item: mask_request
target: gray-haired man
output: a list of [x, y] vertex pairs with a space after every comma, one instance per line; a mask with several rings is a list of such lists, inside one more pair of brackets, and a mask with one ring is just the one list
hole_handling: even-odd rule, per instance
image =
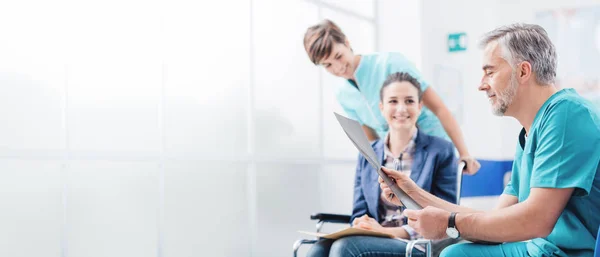
[[[479, 90], [484, 91], [489, 99], [494, 115], [515, 117], [523, 126], [516, 151], [511, 180], [500, 197], [498, 205], [493, 211], [483, 212], [445, 202], [420, 189], [404, 174], [384, 168], [385, 173], [396, 179], [398, 185], [402, 188], [425, 209], [418, 211], [407, 210], [403, 213], [409, 218], [408, 224], [426, 238], [460, 237], [476, 242], [450, 246], [442, 252], [442, 257], [469, 256], [477, 257], [492, 256], [592, 256], [600, 222], [600, 132], [600, 117], [598, 108], [582, 98], [572, 89], [558, 90], [554, 85], [557, 64], [555, 48], [544, 29], [536, 25], [515, 24], [499, 28], [486, 34], [482, 42], [484, 50], [483, 67], [484, 73]], [[385, 196], [392, 191], [379, 179]], [[483, 244], [481, 241], [499, 242], [493, 245]], [[394, 197], [388, 201], [399, 204], [398, 198]]]

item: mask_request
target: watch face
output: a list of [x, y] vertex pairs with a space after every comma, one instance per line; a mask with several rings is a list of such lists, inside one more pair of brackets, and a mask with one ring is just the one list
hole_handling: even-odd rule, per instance
[[451, 238], [455, 239], [459, 237], [459, 233], [457, 229], [453, 227], [449, 228], [446, 229], [446, 234]]

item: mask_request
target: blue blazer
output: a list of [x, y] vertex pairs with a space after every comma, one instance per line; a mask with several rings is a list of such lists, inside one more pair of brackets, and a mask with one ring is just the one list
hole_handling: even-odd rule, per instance
[[[451, 143], [438, 137], [427, 135], [419, 130], [415, 142], [415, 151], [412, 164], [410, 177], [420, 187], [438, 197], [452, 203], [456, 203], [456, 186], [457, 160], [454, 154], [454, 148]], [[365, 214], [381, 222], [378, 211], [379, 210], [381, 190], [378, 181], [379, 174], [376, 171], [360, 153], [359, 156], [355, 176], [353, 209], [351, 222], [357, 217], [363, 216]], [[384, 157], [384, 143], [381, 138], [371, 144], [380, 162], [383, 163]]]

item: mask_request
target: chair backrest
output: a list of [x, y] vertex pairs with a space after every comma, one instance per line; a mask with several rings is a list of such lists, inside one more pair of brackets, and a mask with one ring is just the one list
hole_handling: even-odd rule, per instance
[[594, 257], [600, 257], [600, 229], [599, 227], [598, 234], [596, 239], [596, 243]]
[[462, 183], [463, 171], [466, 166], [466, 162], [464, 161], [459, 161], [457, 173], [457, 178], [456, 197], [456, 204], [459, 205], [460, 205], [461, 192]]

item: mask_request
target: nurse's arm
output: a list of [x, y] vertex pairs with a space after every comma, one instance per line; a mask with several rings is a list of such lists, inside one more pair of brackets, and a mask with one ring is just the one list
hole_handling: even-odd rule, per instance
[[456, 226], [464, 239], [480, 240], [494, 242], [517, 242], [542, 237], [547, 237], [552, 231], [559, 217], [563, 211], [573, 192], [573, 188], [558, 189], [556, 188], [532, 188], [529, 196], [525, 201], [511, 205], [507, 207], [487, 212], [477, 213], [458, 213], [456, 217]]
[[362, 128], [367, 137], [370, 143], [371, 142], [377, 140], [379, 138], [376, 132], [371, 128], [365, 125], [362, 125]]
[[[445, 130], [457, 149], [461, 158], [471, 156], [464, 141], [464, 139], [460, 127], [458, 123], [455, 119], [450, 111], [444, 103], [441, 98], [432, 88], [433, 87], [428, 87], [423, 94], [422, 98], [423, 100], [423, 104], [429, 109], [437, 116]], [[469, 171], [468, 173], [472, 174], [476, 173], [479, 167], [468, 166]], [[475, 166], [479, 166], [478, 162]]]

